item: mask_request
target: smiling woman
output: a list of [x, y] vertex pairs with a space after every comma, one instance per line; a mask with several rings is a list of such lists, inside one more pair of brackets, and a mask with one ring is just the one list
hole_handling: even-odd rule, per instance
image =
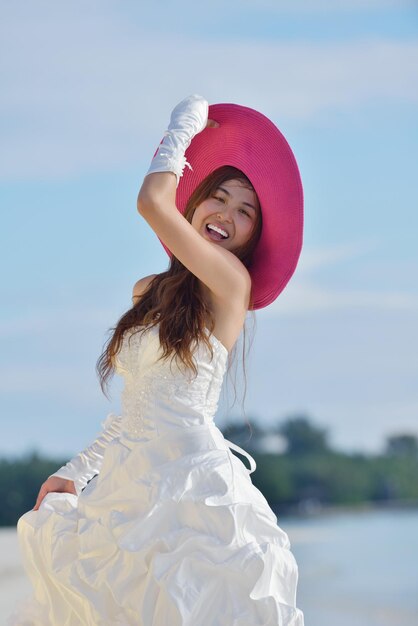
[[[249, 476], [256, 468], [255, 460], [243, 449], [226, 439], [214, 421], [224, 377], [247, 312], [275, 299], [294, 271], [301, 241], [302, 211], [298, 172], [286, 142], [271, 122], [256, 112], [234, 105], [220, 105], [209, 122], [208, 102], [196, 94], [182, 101], [172, 112], [170, 123], [140, 190], [136, 206], [171, 256], [168, 271], [144, 278], [134, 285], [134, 304], [119, 320], [96, 366], [103, 391], [109, 375], [115, 371], [125, 379], [121, 416], [109, 415], [97, 440], [43, 482], [34, 508], [19, 519], [18, 532], [25, 567], [35, 592], [8, 625], [39, 624], [101, 624], [193, 626], [304, 626], [303, 613], [296, 606], [297, 567], [286, 532], [278, 526], [276, 516]], [[281, 197], [276, 199], [278, 174], [282, 176]], [[231, 452], [238, 452], [249, 461], [249, 467]], [[193, 151], [197, 139], [205, 137], [197, 153]]]
[[[233, 252], [248, 240], [257, 223], [261, 218], [261, 213], [256, 193], [252, 188], [249, 181], [245, 182], [244, 174], [236, 172], [242, 179], [227, 180], [215, 190], [214, 194], [200, 203], [195, 209], [191, 223], [198, 231], [204, 234], [209, 233], [211, 240], [227, 242], [225, 247]], [[204, 222], [203, 229], [201, 224], [202, 220]]]

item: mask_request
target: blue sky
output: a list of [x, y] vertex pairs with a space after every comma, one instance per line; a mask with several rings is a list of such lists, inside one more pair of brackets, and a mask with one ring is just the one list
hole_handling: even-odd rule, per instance
[[[31, 4], [17, 0], [2, 3], [1, 33], [0, 173], [2, 280], [0, 379], [3, 432], [0, 454], [16, 455], [32, 447], [56, 455], [73, 455], [95, 438], [107, 413], [119, 411], [120, 378], [113, 379], [111, 404], [101, 393], [94, 367], [110, 329], [130, 304], [132, 286], [140, 277], [165, 270], [168, 258], [154, 233], [136, 211], [136, 195], [174, 106], [189, 93], [200, 93], [211, 102], [234, 102], [258, 109], [273, 120], [290, 143], [300, 167], [305, 197], [304, 245], [297, 270], [287, 288], [273, 304], [256, 314], [255, 336], [247, 361], [246, 415], [268, 426], [302, 413], [329, 430], [330, 443], [343, 450], [380, 451], [386, 436], [404, 431], [418, 435], [418, 303], [417, 200], [418, 8], [415, 2], [361, 0], [283, 2], [239, 0], [226, 3], [100, 1], [59, 3], [48, 0]], [[217, 421], [221, 427], [227, 415], [244, 420], [240, 400], [228, 411], [232, 382], [224, 388]], [[238, 367], [238, 390], [242, 394], [242, 376]]]

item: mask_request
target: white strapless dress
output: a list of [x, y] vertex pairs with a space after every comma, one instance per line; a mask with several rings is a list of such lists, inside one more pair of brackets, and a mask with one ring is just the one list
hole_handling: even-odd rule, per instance
[[[261, 492], [253, 484], [249, 475], [255, 468], [255, 460], [242, 449], [225, 439], [213, 421], [228, 360], [228, 352], [219, 340], [208, 332], [213, 350], [213, 360], [205, 343], [197, 345], [194, 354], [198, 370], [196, 379], [190, 369], [186, 374], [171, 361], [158, 361], [161, 351], [157, 326], [140, 333], [125, 335], [115, 370], [125, 378], [121, 416], [110, 414], [102, 425], [104, 430], [93, 444], [54, 474], [74, 480], [78, 494], [48, 493], [37, 511], [28, 511], [18, 521], [17, 529], [24, 567], [33, 587], [33, 594], [20, 603], [6, 623], [11, 626], [304, 626], [303, 612], [295, 606], [298, 571], [287, 534], [277, 525], [277, 519]], [[251, 464], [249, 469], [230, 449], [245, 455]]]

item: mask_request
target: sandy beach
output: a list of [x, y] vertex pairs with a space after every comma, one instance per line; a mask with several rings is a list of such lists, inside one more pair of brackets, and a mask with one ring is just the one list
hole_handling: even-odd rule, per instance
[[4, 623], [5, 618], [10, 614], [16, 603], [30, 593], [32, 587], [25, 576], [21, 562], [17, 538], [16, 529], [13, 527], [9, 528], [0, 528], [0, 553], [1, 557], [0, 574], [0, 609], [1, 623]]

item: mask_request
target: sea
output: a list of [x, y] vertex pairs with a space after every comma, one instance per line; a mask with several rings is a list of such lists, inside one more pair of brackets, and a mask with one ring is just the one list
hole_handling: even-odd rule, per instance
[[304, 611], [305, 626], [418, 626], [418, 508], [406, 508], [377, 509], [367, 508], [355, 511], [337, 510], [303, 518], [281, 517], [279, 511], [275, 510], [279, 525], [288, 533], [292, 551], [298, 563], [299, 579], [297, 594], [297, 606]]

